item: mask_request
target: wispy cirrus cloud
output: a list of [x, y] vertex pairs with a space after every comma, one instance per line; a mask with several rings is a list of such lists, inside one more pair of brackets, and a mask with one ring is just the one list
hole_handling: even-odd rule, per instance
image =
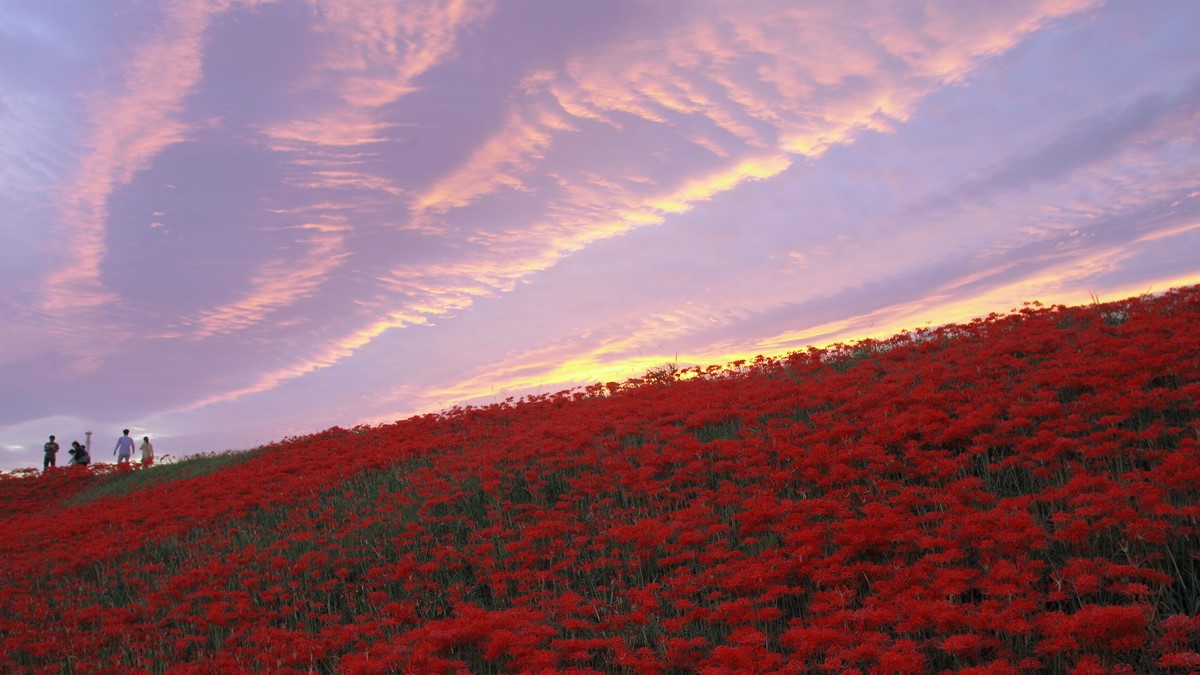
[[293, 119], [265, 126], [262, 131], [268, 140], [268, 146], [271, 150], [284, 152], [303, 150], [310, 146], [322, 148], [343, 148], [352, 149], [356, 146], [372, 145], [386, 139], [388, 134], [399, 125], [389, 122], [373, 119], [369, 112], [361, 109], [351, 109], [328, 113], [308, 119]]
[[250, 280], [250, 286], [237, 301], [199, 312], [196, 317], [184, 321], [184, 331], [167, 335], [194, 340], [201, 340], [217, 335], [224, 335], [255, 327], [280, 309], [290, 306], [315, 294], [332, 272], [343, 265], [349, 255], [344, 245], [346, 227], [342, 225], [320, 224], [305, 224], [298, 228], [311, 234], [299, 243], [305, 247], [304, 255], [297, 259], [277, 259], [262, 264]]
[[[380, 279], [406, 309], [431, 318], [464, 310], [480, 299], [509, 291], [521, 280], [548, 269], [589, 245], [678, 215], [747, 181], [767, 180], [789, 169], [796, 155], [813, 158], [864, 130], [885, 131], [911, 114], [913, 106], [932, 89], [960, 79], [982, 60], [1006, 49], [1048, 21], [1091, 6], [1089, 2], [1027, 3], [1016, 9], [976, 8], [985, 13], [914, 12], [911, 19], [870, 23], [849, 41], [829, 26], [854, 23], [856, 10], [835, 6], [760, 14], [717, 3], [714, 13], [690, 23], [682, 10], [683, 25], [664, 35], [648, 30], [628, 39], [622, 50], [576, 55], [560, 69], [531, 72], [523, 81], [523, 96], [512, 103], [502, 125], [456, 168], [414, 198], [415, 218], [435, 217], [452, 223], [456, 212], [478, 205], [532, 200], [540, 204], [540, 215], [513, 228], [502, 223], [461, 229], [465, 240], [479, 244], [453, 261], [396, 268]], [[635, 125], [650, 125], [665, 157], [689, 145], [703, 150], [699, 162], [643, 168], [648, 148], [641, 148], [638, 165], [628, 164], [619, 152], [566, 159], [565, 150], [586, 137], [593, 148], [609, 143], [627, 150], [641, 135], [632, 132]]]
[[[667, 215], [685, 212], [695, 203], [709, 199], [743, 181], [767, 179], [786, 169], [790, 162], [784, 155], [770, 157], [753, 157], [705, 176], [698, 176], [668, 190], [642, 196], [624, 186], [601, 180], [573, 186], [570, 199], [549, 206], [553, 217], [517, 229], [469, 234], [466, 239], [480, 244], [479, 250], [450, 262], [396, 268], [380, 279], [381, 283], [405, 300], [405, 306], [431, 316], [441, 316], [470, 307], [475, 300], [509, 291], [521, 280], [554, 266], [565, 256], [581, 250], [598, 241], [618, 236], [635, 228], [660, 223]], [[446, 194], [470, 192], [447, 189]], [[491, 176], [489, 172], [479, 171], [479, 176]]]
[[[1019, 11], [982, 8], [986, 21], [971, 13], [914, 12], [915, 20], [870, 26], [850, 42], [829, 26], [858, 21], [857, 10], [835, 6], [751, 14], [718, 2], [710, 13], [688, 22], [689, 13], [681, 10], [684, 25], [665, 35], [648, 30], [629, 40], [622, 50], [575, 56], [562, 69], [531, 72], [523, 84], [526, 96], [514, 103], [505, 124], [459, 167], [416, 198], [415, 211], [444, 213], [476, 204], [503, 189], [536, 194], [545, 209], [532, 225], [468, 234], [511, 255], [514, 249], [535, 250], [541, 264], [520, 263], [512, 269], [540, 270], [592, 241], [621, 234], [632, 227], [652, 224], [744, 182], [773, 176], [791, 165], [787, 155], [817, 156], [833, 144], [850, 142], [858, 129], [887, 129], [888, 120], [905, 120], [915, 102], [931, 89], [962, 77], [981, 59], [1000, 51], [1051, 19], [1091, 6], [1086, 2], [1024, 4]], [[654, 167], [654, 178], [621, 182], [597, 178], [628, 173], [621, 156], [597, 152], [586, 160], [562, 161], [560, 148], [572, 147], [577, 136], [626, 148], [642, 136], [629, 131], [635, 122], [656, 127], [656, 144], [693, 145], [705, 151], [700, 160], [687, 165]], [[623, 132], [608, 136], [587, 125], [595, 121]], [[963, 36], [975, 26], [984, 33], [975, 40]]]
[[462, 32], [488, 16], [493, 6], [492, 0], [422, 0], [400, 3], [383, 0], [347, 0], [343, 2], [325, 2], [314, 5], [311, 29], [322, 36], [321, 53], [312, 70], [296, 85], [303, 89], [334, 93], [337, 103], [321, 106], [300, 117], [266, 125], [262, 132], [280, 149], [299, 151], [328, 147], [355, 146], [383, 141], [396, 124], [385, 119], [380, 109], [418, 90], [417, 78], [455, 54]]
[[706, 365], [1007, 308], [1033, 296], [1064, 301], [1193, 278], [1186, 253], [1196, 246], [1200, 165], [1194, 35], [1200, 15], [1182, 0], [1146, 6], [1083, 0], [927, 2], [674, 0], [550, 3], [443, 0], [112, 1], [85, 19], [52, 3], [12, 0], [25, 25], [58, 49], [31, 53], [0, 39], [0, 89], [0, 136], [19, 140], [0, 166], [20, 186], [15, 217], [55, 224], [55, 235], [22, 232], [5, 261], [0, 364], [24, 394], [0, 416], [5, 424], [77, 410], [106, 419], [145, 416], [172, 429], [255, 426], [263, 439], [388, 411], [424, 412], [468, 399], [631, 377], [671, 359]]
[[[972, 3], [953, 6], [930, 2], [903, 12], [866, 12], [852, 3], [773, 3], [752, 13], [737, 3], [712, 3], [703, 14], [683, 12], [684, 22], [666, 35], [650, 33], [632, 41], [622, 51], [571, 60], [564, 72], [545, 79], [564, 109], [580, 117], [620, 125], [623, 115], [671, 126], [680, 124], [679, 114], [704, 117], [715, 129], [749, 147], [771, 147], [810, 157], [818, 156], [831, 146], [851, 141], [859, 129], [887, 130], [894, 121], [905, 121], [920, 98], [934, 88], [960, 80], [984, 59], [1002, 52], [1051, 21], [1096, 5], [1095, 0], [1068, 0], [1060, 2]], [[714, 134], [701, 143], [721, 146], [721, 134]]]
[[442, 213], [469, 205], [482, 197], [502, 188], [524, 191], [531, 189], [523, 183], [523, 177], [540, 171], [539, 162], [552, 143], [554, 132], [572, 129], [561, 116], [540, 109], [526, 110], [512, 110], [501, 132], [487, 139], [453, 173], [440, 179], [415, 199], [413, 206], [416, 218], [421, 218], [425, 212]]
[[164, 413], [170, 414], [202, 409], [215, 404], [234, 401], [245, 397], [272, 391], [281, 385], [297, 378], [332, 366], [351, 356], [389, 330], [427, 323], [426, 316], [420, 313], [406, 314], [396, 311], [376, 317], [350, 333], [312, 345], [303, 357], [292, 361], [288, 365], [252, 375], [248, 384], [225, 389], [205, 396], [199, 397], [184, 405]]
[[464, 29], [486, 17], [493, 10], [493, 0], [450, 0], [446, 2], [431, 0], [397, 3], [386, 0], [349, 0], [320, 4], [316, 10], [318, 18], [314, 28], [330, 37], [322, 66], [314, 76], [317, 85], [336, 91], [341, 99], [353, 108], [374, 108], [390, 103], [415, 90], [418, 77], [453, 54]]
[[194, 89], [202, 75], [204, 35], [214, 16], [229, 8], [230, 3], [178, 2], [165, 6], [165, 14], [155, 35], [130, 53], [120, 68], [120, 84], [113, 90], [101, 88], [86, 93], [87, 108], [91, 111], [89, 153], [82, 158], [73, 181], [63, 189], [65, 208], [57, 228], [68, 258], [76, 262], [70, 269], [51, 273], [46, 279], [42, 309], [55, 313], [107, 303], [117, 299], [102, 283], [102, 266], [107, 253], [106, 236], [109, 198], [118, 186], [129, 182], [138, 171], [144, 170], [162, 150], [186, 139], [193, 124], [183, 119], [184, 100]]
[[[347, 244], [361, 222], [345, 220], [345, 213], [374, 209], [384, 214], [385, 200], [403, 200], [408, 191], [386, 173], [387, 163], [379, 161], [377, 144], [393, 141], [396, 130], [412, 125], [390, 119], [383, 108], [418, 89], [415, 79], [453, 55], [462, 31], [491, 12], [491, 2], [461, 0], [402, 3], [358, 0], [312, 4], [310, 29], [319, 35], [320, 55], [292, 89], [335, 93], [332, 103], [317, 96], [307, 98], [296, 115], [255, 123], [247, 140], [270, 152], [285, 154], [294, 170], [277, 176], [278, 184], [294, 190], [289, 204], [264, 202], [260, 212], [304, 217], [301, 256], [272, 258], [257, 264], [242, 288], [213, 288], [211, 292], [235, 298], [181, 319], [159, 337], [200, 342], [250, 331], [263, 332], [276, 314], [318, 298], [332, 275], [356, 254]], [[204, 82], [205, 49], [209, 30], [219, 18], [266, 2], [179, 2], [166, 6], [149, 39], [121, 57], [119, 86], [89, 92], [93, 149], [81, 163], [75, 180], [63, 192], [70, 195], [61, 227], [67, 257], [81, 263], [48, 276], [42, 311], [67, 314], [119, 299], [102, 281], [112, 194], [150, 166], [168, 148], [195, 137], [197, 129], [222, 129], [222, 120], [192, 118], [187, 103]], [[200, 405], [266, 390], [306, 372], [336, 363], [387, 329], [425, 321], [421, 312], [399, 308], [382, 310], [382, 317], [338, 337], [327, 336], [293, 365], [251, 378], [253, 384], [202, 397]], [[290, 323], [272, 326], [273, 339], [280, 339]], [[308, 204], [296, 204], [303, 195], [311, 195]]]
[[[451, 233], [469, 245], [455, 259], [403, 264], [378, 277], [395, 317], [372, 323], [294, 372], [300, 373], [336, 363], [388, 329], [455, 315], [482, 299], [509, 292], [519, 283], [595, 243], [677, 216], [748, 181], [768, 180], [786, 171], [798, 157], [811, 160], [867, 131], [886, 133], [909, 117], [917, 103], [932, 90], [961, 80], [984, 60], [996, 56], [1052, 20], [1095, 6], [1093, 2], [1036, 2], [958, 12], [939, 7], [863, 20], [859, 10], [833, 4], [750, 14], [733, 5], [715, 3], [703, 17], [680, 11], [682, 21], [669, 32], [634, 31], [620, 50], [576, 54], [560, 68], [530, 72], [495, 132], [485, 138], [456, 167], [412, 196], [413, 228], [437, 237]], [[455, 32], [484, 17], [491, 8], [459, 5], [451, 12], [400, 15], [380, 8], [370, 21], [335, 12], [322, 30], [332, 35], [359, 35], [368, 46], [356, 54], [335, 50], [322, 72], [338, 78], [342, 101], [360, 113], [410, 95], [415, 76], [453, 53]], [[387, 123], [357, 113], [343, 117], [354, 123], [343, 127], [305, 123], [276, 126], [270, 134], [297, 149], [305, 144], [352, 147], [378, 142]], [[458, 215], [485, 204], [499, 209], [528, 202], [536, 215], [511, 226], [499, 220], [472, 225]], [[313, 171], [309, 187], [371, 186], [372, 178], [357, 172]], [[387, 46], [403, 33], [428, 41], [412, 65], [394, 66], [395, 51]], [[568, 155], [569, 149], [579, 144], [612, 149], [583, 156]], [[383, 72], [392, 84], [376, 87], [368, 83]], [[294, 375], [282, 370], [268, 381], [281, 382]], [[638, 139], [652, 135], [654, 146], [638, 147]], [[830, 30], [842, 25], [858, 25], [852, 32]]]

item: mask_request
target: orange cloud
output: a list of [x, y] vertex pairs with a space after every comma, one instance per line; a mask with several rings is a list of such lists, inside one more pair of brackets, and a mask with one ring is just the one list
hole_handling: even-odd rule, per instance
[[[549, 208], [553, 217], [522, 228], [496, 233], [476, 233], [468, 238], [481, 246], [482, 252], [469, 255], [455, 261], [398, 268], [380, 279], [380, 283], [399, 296], [406, 310], [431, 317], [445, 315], [470, 307], [475, 300], [511, 290], [520, 279], [554, 266], [561, 258], [600, 240], [617, 236], [638, 227], [661, 223], [665, 215], [687, 211], [696, 202], [708, 199], [745, 181], [769, 178], [786, 169], [791, 163], [784, 155], [749, 158], [690, 180], [671, 190], [643, 198], [627, 185], [605, 180], [564, 186], [564, 198], [553, 202]], [[488, 154], [489, 159], [512, 156], [513, 144], [502, 144], [506, 150]], [[465, 180], [460, 191], [447, 190], [446, 194], [469, 195], [470, 180]], [[480, 177], [489, 174], [480, 168], [490, 163], [481, 161], [477, 166]]]
[[[405, 394], [430, 409], [465, 401], [482, 400], [500, 393], [550, 392], [577, 385], [640, 376], [651, 368], [678, 360], [683, 364], [720, 365], [761, 356], [780, 356], [812, 346], [820, 347], [869, 339], [885, 339], [904, 331], [924, 327], [966, 322], [993, 312], [1004, 313], [1034, 299], [1046, 304], [1076, 305], [1089, 303], [1094, 294], [1105, 301], [1200, 283], [1200, 274], [1195, 274], [1096, 286], [1095, 279], [1116, 278], [1122, 262], [1135, 256], [1137, 246], [1195, 232], [1200, 225], [1193, 223], [1144, 234], [1131, 243], [1069, 257], [1047, 253], [1047, 265], [1034, 274], [1006, 283], [980, 288], [979, 282], [1013, 270], [1009, 262], [949, 280], [920, 299], [892, 304], [845, 318], [762, 337], [711, 343], [698, 350], [671, 352], [650, 345], [681, 345], [711, 326], [710, 312], [698, 307], [628, 321], [619, 326], [609, 326], [612, 336], [570, 340], [506, 357], [503, 361], [479, 366], [473, 375], [420, 391], [406, 390]], [[717, 322], [737, 324], [737, 316], [722, 316]], [[379, 419], [396, 419], [398, 413]]]
[[399, 125], [375, 120], [363, 111], [349, 110], [334, 114], [328, 114], [305, 120], [294, 120], [266, 126], [262, 131], [269, 140], [271, 150], [282, 151], [304, 150], [308, 145], [350, 147], [371, 144], [386, 140], [386, 134]]
[[[414, 402], [412, 409], [379, 416], [377, 421], [391, 420], [468, 401], [483, 401], [489, 397], [516, 395], [537, 391], [546, 393], [597, 382], [626, 380], [668, 363], [686, 365], [722, 365], [759, 356], [780, 356], [812, 346], [819, 347], [868, 339], [884, 339], [913, 328], [966, 322], [994, 311], [1005, 312], [1034, 297], [1046, 304], [1080, 304], [1090, 301], [1086, 292], [1062, 289], [1037, 295], [1023, 295], [1055, 278], [1051, 277], [1008, 286], [960, 300], [936, 294], [925, 300], [886, 307], [879, 310], [761, 339], [711, 344], [702, 350], [680, 353], [658, 352], [634, 353], [616, 348], [617, 343], [588, 347], [570, 342], [517, 355], [507, 355], [504, 361], [476, 368], [476, 375], [420, 391], [404, 391]], [[1163, 289], [1200, 283], [1200, 274], [1161, 280], [1152, 286]], [[632, 334], [625, 347], [663, 341], [658, 334]], [[1148, 289], [1132, 286], [1105, 293], [1105, 299], [1131, 297]]]
[[[531, 72], [502, 127], [459, 166], [411, 200], [416, 227], [439, 231], [427, 221], [488, 198], [517, 198], [536, 187], [546, 206], [537, 221], [502, 230], [463, 233], [479, 250], [455, 262], [399, 268], [380, 279], [397, 308], [377, 322], [292, 369], [265, 376], [251, 391], [336, 362], [389, 328], [420, 323], [467, 308], [479, 298], [508, 291], [522, 279], [599, 240], [660, 222], [747, 181], [768, 179], [784, 172], [798, 155], [813, 157], [867, 129], [887, 131], [895, 121], [907, 119], [918, 100], [932, 89], [961, 78], [983, 58], [1005, 48], [1053, 18], [1091, 5], [1081, 1], [981, 9], [989, 18], [949, 10], [911, 13], [906, 19], [878, 19], [841, 5], [779, 12], [749, 11], [737, 4], [719, 5], [666, 34], [632, 34], [619, 49], [579, 54], [562, 69]], [[417, 76], [453, 54], [458, 31], [489, 13], [491, 3], [405, 4], [366, 1], [319, 8], [320, 30], [328, 40], [327, 58], [315, 76], [318, 85], [334, 87], [350, 114], [350, 124], [330, 130], [312, 121], [279, 124], [266, 132], [278, 143], [352, 146], [383, 133], [371, 111], [410, 92]], [[598, 127], [620, 131], [634, 122], [660, 127], [664, 136], [705, 149], [708, 162], [679, 168], [675, 176], [653, 180], [603, 159], [580, 167], [549, 165], [563, 132], [590, 133]], [[527, 384], [532, 376], [569, 377], [608, 363], [641, 364], [635, 355], [617, 356], [641, 334], [633, 330], [627, 343], [614, 343], [545, 368], [530, 366], [509, 378]], [[859, 324], [853, 320], [766, 339], [762, 346], [783, 346], [806, 338], [855, 331]], [[347, 186], [366, 178], [342, 168], [312, 171], [309, 186]], [[828, 28], [832, 25], [865, 25], [856, 41]], [[434, 391], [435, 396], [461, 395], [474, 385], [468, 381], [462, 387]]]
[[326, 224], [315, 224], [301, 227], [314, 233], [306, 242], [308, 249], [302, 260], [275, 260], [262, 265], [257, 274], [251, 281], [251, 288], [237, 301], [201, 313], [187, 324], [195, 327], [186, 334], [189, 339], [200, 340], [214, 335], [227, 334], [247, 329], [258, 324], [275, 311], [293, 304], [317, 291], [332, 271], [342, 264], [348, 255], [344, 250], [343, 243], [345, 227]]
[[555, 391], [572, 386], [610, 380], [621, 381], [644, 374], [647, 370], [676, 360], [679, 355], [649, 346], [679, 344], [702, 328], [711, 326], [711, 317], [690, 307], [680, 310], [634, 317], [606, 327], [604, 332], [567, 340], [515, 354], [508, 354], [502, 362], [490, 363], [475, 369], [473, 375], [457, 378], [453, 383], [432, 386], [423, 391], [412, 390], [404, 392], [431, 408], [486, 397], [498, 391], [526, 392], [536, 390]]
[[958, 80], [973, 67], [973, 61], [1007, 51], [1026, 35], [1041, 29], [1056, 19], [1093, 8], [1101, 4], [1100, 0], [1045, 0], [1031, 3], [992, 3], [976, 6], [929, 3], [925, 9], [925, 19], [921, 27], [924, 49], [906, 49], [905, 38], [897, 38], [896, 31], [883, 27], [877, 30], [883, 43], [898, 46], [897, 53], [919, 72], [950, 81]]
[[[739, 12], [736, 8], [720, 7], [715, 22], [708, 16], [665, 37], [633, 39], [622, 50], [578, 56], [561, 72], [533, 72], [522, 84], [529, 98], [516, 104], [504, 126], [457, 169], [414, 200], [415, 213], [448, 213], [501, 190], [527, 191], [530, 179], [549, 171], [540, 165], [559, 131], [577, 129], [535, 103], [548, 93], [561, 111], [579, 120], [597, 120], [619, 127], [619, 114], [629, 114], [656, 124], [673, 126], [672, 114], [700, 115], [745, 144], [739, 151], [726, 150], [725, 142], [693, 131], [683, 137], [729, 160], [701, 175], [685, 176], [675, 189], [652, 193], [656, 181], [638, 176], [624, 180], [596, 179], [596, 172], [554, 172], [559, 195], [548, 197], [544, 219], [500, 233], [468, 233], [468, 239], [485, 243], [492, 252], [451, 269], [429, 270], [454, 289], [483, 276], [490, 288], [505, 288], [521, 276], [552, 266], [559, 258], [597, 241], [657, 222], [747, 181], [774, 177], [791, 165], [786, 154], [819, 155], [832, 144], [848, 142], [857, 129], [886, 129], [890, 119], [902, 119], [929, 84], [912, 85], [904, 78], [871, 78], [878, 90], [843, 102], [835, 99], [825, 108], [811, 96], [818, 87], [876, 73], [882, 67], [877, 43], [849, 47], [830, 36], [829, 23], [849, 17], [785, 13], [784, 21], [771, 12]], [[1073, 6], [1055, 6], [1009, 23], [1007, 31], [995, 32], [1011, 40]], [[915, 60], [937, 47], [919, 26], [910, 26], [904, 56]], [[782, 155], [748, 150], [761, 145], [765, 127], [772, 129]], [[979, 51], [977, 43], [963, 42], [959, 70], [936, 72], [955, 77]], [[462, 299], [485, 291], [442, 292], [452, 303], [433, 301], [425, 307], [461, 306]], [[735, 67], [749, 56], [768, 62], [748, 78]], [[818, 44], [797, 49], [793, 28], [803, 28]], [[428, 283], [418, 292], [410, 278], [405, 292], [434, 295]], [[899, 31], [885, 32], [894, 48], [900, 48]], [[839, 55], [839, 60], [823, 57], [820, 44]], [[730, 32], [712, 29], [713, 24], [734, 26]], [[770, 98], [753, 86], [767, 84]], [[947, 30], [947, 18], [934, 30]], [[1001, 37], [988, 37], [993, 49]], [[811, 83], [796, 90], [792, 82]]]
[[709, 175], [690, 180], [672, 193], [659, 198], [653, 198], [646, 201], [646, 206], [665, 213], [680, 213], [688, 211], [695, 203], [708, 200], [720, 193], [727, 191], [748, 180], [761, 180], [773, 177], [781, 173], [791, 166], [790, 159], [782, 155], [749, 157], [734, 165], [714, 172]]
[[[937, 5], [902, 15], [864, 12], [856, 6], [835, 3], [802, 9], [780, 2], [772, 10], [757, 6], [751, 10], [735, 3], [711, 7], [664, 35], [631, 36], [621, 50], [582, 55], [572, 60], [561, 74], [539, 73], [531, 85], [551, 92], [566, 114], [620, 126], [621, 114], [671, 126], [679, 115], [700, 116], [749, 147], [774, 148], [814, 158], [836, 144], [849, 142], [860, 129], [888, 130], [892, 120], [906, 120], [917, 101], [931, 89], [960, 79], [984, 58], [1007, 49], [1049, 21], [1097, 5], [1091, 0], [1052, 2], [959, 7]], [[724, 147], [716, 135], [692, 136], [700, 147]], [[830, 28], [839, 26], [861, 27], [855, 34]]]
[[[308, 189], [340, 189], [374, 191], [378, 191], [395, 196], [402, 196], [406, 194], [404, 190], [385, 178], [366, 172], [330, 169], [322, 169], [312, 171], [300, 177], [289, 179], [288, 183], [293, 186]], [[339, 205], [330, 205], [337, 209]]]
[[351, 108], [375, 108], [392, 102], [415, 89], [414, 79], [453, 54], [461, 30], [491, 14], [494, 4], [491, 0], [410, 1], [399, 3], [389, 0], [346, 0], [319, 4], [316, 9], [319, 20], [313, 29], [328, 36], [329, 42], [316, 86], [334, 89]]
[[310, 173], [291, 182], [302, 188], [346, 188], [379, 190], [398, 197], [403, 190], [384, 177], [352, 168], [361, 157], [352, 149], [388, 140], [390, 132], [399, 125], [385, 120], [381, 108], [416, 90], [415, 80], [425, 72], [454, 55], [461, 31], [489, 16], [494, 4], [489, 0], [416, 0], [400, 3], [389, 0], [348, 0], [316, 4], [312, 29], [323, 37], [322, 59], [301, 87], [336, 93], [339, 103], [309, 116], [265, 125], [262, 129], [266, 145], [276, 151], [295, 153], [294, 164], [308, 168]]
[[[849, 142], [859, 129], [887, 130], [893, 121], [905, 119], [917, 100], [934, 86], [959, 77], [983, 56], [1012, 43], [1050, 18], [1085, 7], [1086, 2], [1029, 7], [986, 26], [986, 47], [957, 34], [954, 49], [938, 42], [945, 32], [967, 31], [976, 21], [970, 14], [937, 16], [933, 24], [869, 26], [865, 40], [851, 44], [828, 27], [864, 19], [836, 6], [800, 12], [749, 12], [722, 6], [667, 35], [631, 36], [621, 50], [582, 54], [568, 62], [563, 71], [539, 70], [522, 81], [526, 98], [517, 101], [504, 126], [458, 168], [413, 200], [418, 221], [427, 213], [445, 214], [503, 190], [528, 191], [534, 178], [553, 177], [555, 191], [538, 193], [546, 203], [543, 219], [499, 232], [466, 233], [485, 250], [457, 263], [403, 270], [382, 281], [405, 297], [405, 306], [433, 316], [467, 307], [476, 298], [508, 290], [522, 277], [551, 267], [564, 256], [637, 227], [658, 224], [744, 182], [775, 177], [791, 166], [790, 154], [817, 156], [834, 144]], [[572, 171], [544, 166], [562, 131], [589, 132], [567, 121], [599, 122], [621, 129], [625, 115], [658, 125], [725, 160], [680, 173], [666, 190], [655, 180], [596, 178], [605, 168], [599, 165]], [[870, 82], [862, 92], [842, 96], [833, 89], [851, 81]], [[684, 119], [704, 118], [710, 126], [689, 125], [686, 131], [679, 128]], [[548, 95], [561, 115], [541, 105]], [[805, 36], [805, 49], [796, 49], [797, 35]], [[897, 60], [910, 71], [893, 72]]]
[[560, 117], [535, 109], [529, 112], [529, 118], [516, 109], [511, 113], [503, 129], [478, 148], [455, 172], [439, 181], [415, 199], [413, 207], [418, 216], [427, 211], [442, 213], [464, 206], [502, 187], [518, 190], [526, 190], [521, 176], [530, 172], [552, 142], [552, 132], [568, 129]]

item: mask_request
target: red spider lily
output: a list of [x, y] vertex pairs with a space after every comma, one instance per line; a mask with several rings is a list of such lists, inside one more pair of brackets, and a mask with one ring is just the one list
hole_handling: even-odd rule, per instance
[[[1113, 308], [1026, 307], [1014, 313], [852, 345], [690, 371], [688, 378], [618, 383], [411, 418], [391, 425], [335, 429], [265, 447], [214, 473], [170, 477], [170, 466], [75, 469], [0, 478], [0, 661], [7, 671], [146, 672], [669, 672], [1106, 672], [1195, 671], [1200, 652], [1200, 524], [1200, 345], [1200, 287], [1120, 303], [1122, 323], [1103, 319]], [[169, 500], [173, 508], [143, 512], [136, 505]], [[116, 490], [131, 478], [147, 479], [137, 489]]]

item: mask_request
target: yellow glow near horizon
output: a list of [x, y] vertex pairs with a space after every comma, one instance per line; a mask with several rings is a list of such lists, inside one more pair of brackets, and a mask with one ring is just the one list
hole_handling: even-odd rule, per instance
[[[625, 356], [639, 342], [635, 334], [616, 345], [608, 344], [558, 360], [551, 353], [506, 367], [499, 363], [484, 374], [447, 386], [431, 388], [420, 397], [429, 403], [452, 401], [449, 405], [438, 403], [439, 407], [536, 392], [550, 393], [579, 386], [643, 376], [649, 370], [678, 360], [680, 367], [717, 365], [724, 366], [740, 360], [751, 361], [758, 356], [776, 358], [812, 347], [825, 348], [838, 344], [849, 344], [866, 339], [886, 339], [904, 331], [966, 322], [991, 313], [1006, 314], [1033, 300], [1045, 305], [1080, 305], [1092, 302], [1092, 292], [1103, 302], [1136, 297], [1153, 288], [1159, 290], [1200, 284], [1200, 274], [1155, 281], [1147, 287], [1144, 283], [1094, 289], [1054, 285], [1065, 278], [1047, 274], [982, 292], [967, 298], [953, 299], [943, 292], [928, 299], [881, 308], [876, 311], [768, 337], [718, 345], [686, 354], [647, 353]], [[395, 420], [414, 413], [379, 416], [373, 423]]]

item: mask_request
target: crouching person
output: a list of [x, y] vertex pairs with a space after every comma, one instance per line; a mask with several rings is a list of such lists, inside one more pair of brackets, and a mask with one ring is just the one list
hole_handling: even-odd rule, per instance
[[71, 458], [69, 465], [87, 466], [90, 462], [90, 456], [86, 448], [77, 441], [73, 441], [71, 449], [69, 451]]

